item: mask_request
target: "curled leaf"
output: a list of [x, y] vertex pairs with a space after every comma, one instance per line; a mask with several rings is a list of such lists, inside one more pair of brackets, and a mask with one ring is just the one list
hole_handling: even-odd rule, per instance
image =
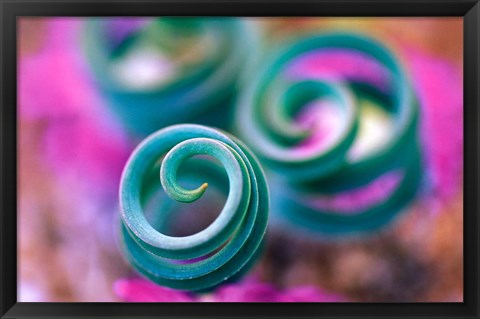
[[[188, 290], [199, 290], [209, 288], [227, 280], [232, 280], [242, 275], [255, 261], [266, 230], [269, 201], [267, 185], [262, 170], [257, 161], [240, 141], [217, 130], [198, 125], [183, 124], [168, 127], [153, 134], [142, 142], [132, 154], [123, 172], [120, 191], [123, 248], [128, 259], [139, 272], [156, 283], [173, 288]], [[146, 220], [144, 207], [153, 189], [160, 187], [151, 177], [160, 175], [161, 186], [170, 197], [178, 201], [189, 203], [199, 199], [207, 189], [208, 185], [204, 183], [193, 189], [187, 189], [177, 181], [177, 174], [183, 163], [194, 156], [208, 156], [218, 162], [228, 176], [228, 195], [223, 208], [217, 218], [205, 229], [192, 235], [179, 237], [169, 236], [157, 230]], [[214, 177], [216, 165], [211, 166], [197, 166], [196, 173], [203, 172]], [[166, 218], [165, 212], [159, 212], [161, 218]]]

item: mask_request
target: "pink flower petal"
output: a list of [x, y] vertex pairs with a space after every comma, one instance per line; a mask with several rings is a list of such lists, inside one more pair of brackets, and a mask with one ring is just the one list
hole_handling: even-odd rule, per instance
[[421, 134], [424, 144], [426, 163], [429, 170], [430, 193], [433, 198], [447, 200], [457, 193], [461, 184], [461, 174], [463, 170], [463, 81], [461, 71], [446, 61], [425, 54], [414, 49], [406, 49], [406, 55], [408, 59], [408, 63], [419, 98], [422, 118], [421, 127]]
[[190, 302], [194, 301], [193, 298], [186, 293], [179, 291], [163, 287], [142, 279], [123, 279], [116, 282], [114, 286], [115, 293], [123, 300], [129, 302]]
[[277, 291], [274, 287], [269, 284], [256, 282], [240, 282], [242, 283], [231, 284], [223, 286], [217, 289], [214, 296], [213, 301], [220, 302], [275, 302], [277, 299]]
[[387, 199], [391, 193], [395, 190], [401, 180], [402, 175], [400, 172], [394, 171], [385, 174], [363, 187], [359, 189], [338, 194], [331, 196], [318, 196], [306, 199], [312, 206], [324, 210], [332, 210], [337, 212], [340, 214], [352, 214], [357, 211], [366, 209], [374, 205]]
[[355, 50], [339, 49], [326, 49], [303, 54], [290, 65], [287, 69], [287, 74], [295, 78], [317, 78], [329, 81], [340, 81], [344, 79], [352, 79], [365, 81], [377, 85], [383, 89], [390, 81], [390, 76], [380, 64], [365, 54]]
[[339, 302], [347, 300], [342, 296], [325, 292], [313, 286], [302, 286], [280, 291], [274, 288], [271, 284], [258, 282], [250, 277], [238, 283], [226, 284], [219, 287], [210, 293], [202, 295], [193, 295], [183, 292], [163, 287], [141, 278], [133, 279], [123, 279], [116, 282], [114, 288], [115, 292], [122, 300], [130, 302], [190, 302], [194, 301], [201, 302]]
[[106, 106], [89, 77], [78, 41], [80, 19], [52, 19], [48, 25], [49, 35], [44, 49], [36, 55], [26, 56], [20, 60], [19, 93], [20, 114], [22, 119], [45, 122], [43, 159], [59, 177], [65, 174], [74, 174], [84, 177], [88, 185], [94, 185], [100, 189], [117, 189], [121, 171], [131, 149], [127, 138], [120, 127], [106, 110]]

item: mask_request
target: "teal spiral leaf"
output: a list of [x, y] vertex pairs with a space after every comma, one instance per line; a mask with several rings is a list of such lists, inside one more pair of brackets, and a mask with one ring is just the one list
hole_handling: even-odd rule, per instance
[[248, 22], [234, 18], [214, 18], [163, 17], [154, 19], [148, 19], [134, 28], [134, 20], [123, 19], [127, 27], [133, 28], [125, 34], [120, 33], [122, 28], [107, 19], [91, 19], [85, 24], [83, 40], [85, 54], [89, 66], [102, 93], [105, 97], [112, 112], [118, 117], [133, 136], [142, 138], [166, 126], [181, 123], [194, 123], [226, 128], [231, 124], [233, 114], [232, 101], [237, 93], [236, 86], [242, 65], [246, 62], [257, 40], [255, 29]]
[[[154, 133], [143, 141], [132, 154], [126, 165], [122, 176], [120, 190], [120, 201], [122, 224], [122, 244], [126, 257], [139, 272], [156, 283], [173, 288], [188, 290], [203, 290], [240, 276], [255, 262], [266, 230], [269, 206], [268, 190], [264, 174], [257, 161], [248, 149], [237, 139], [220, 131], [203, 126], [190, 124], [171, 126]], [[162, 187], [168, 196], [177, 201], [189, 203], [198, 199], [208, 190], [209, 184], [201, 183], [192, 189], [187, 189], [177, 181], [177, 177], [183, 163], [196, 156], [205, 156], [219, 162], [219, 165], [201, 164], [190, 166], [190, 173], [196, 174], [196, 181], [200, 180], [199, 175], [206, 174], [212, 176], [219, 175], [222, 169], [228, 177], [228, 194], [223, 208], [218, 216], [207, 228], [193, 235], [178, 237], [165, 235], [152, 226], [145, 217], [144, 207], [154, 189]], [[168, 218], [160, 210], [158, 218]]]
[[[421, 182], [422, 163], [418, 137], [419, 107], [415, 93], [399, 58], [378, 42], [362, 35], [345, 33], [328, 33], [301, 38], [273, 52], [268, 52], [245, 83], [243, 92], [238, 101], [236, 127], [239, 134], [258, 156], [271, 173], [272, 211], [279, 219], [315, 235], [342, 235], [371, 232], [389, 223], [415, 196]], [[297, 61], [308, 54], [330, 50], [339, 50], [364, 56], [378, 64], [380, 69], [388, 75], [388, 81], [380, 83], [366, 79], [351, 79], [347, 77], [335, 79], [308, 77], [289, 77], [287, 70]], [[326, 147], [311, 147], [309, 152], [299, 151], [298, 145], [312, 136], [313, 129], [302, 127], [294, 120], [301, 109], [311, 102], [329, 100], [341, 115], [342, 119], [334, 140]], [[398, 183], [388, 196], [367, 207], [360, 207], [347, 214], [313, 204], [315, 196], [334, 196], [359, 190], [385, 175], [396, 171], [401, 176]], [[370, 102], [387, 113], [391, 120], [390, 137], [386, 143], [358, 158], [352, 157], [350, 153], [358, 138], [362, 120], [359, 109], [361, 101]]]

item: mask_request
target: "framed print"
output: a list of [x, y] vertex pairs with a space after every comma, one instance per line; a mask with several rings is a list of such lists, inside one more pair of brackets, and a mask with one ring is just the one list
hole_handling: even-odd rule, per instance
[[476, 1], [242, 1], [2, 1], [1, 6], [1, 232], [0, 313], [2, 318], [53, 317], [137, 318], [182, 317], [449, 318], [479, 318], [479, 252], [478, 185], [480, 4]]

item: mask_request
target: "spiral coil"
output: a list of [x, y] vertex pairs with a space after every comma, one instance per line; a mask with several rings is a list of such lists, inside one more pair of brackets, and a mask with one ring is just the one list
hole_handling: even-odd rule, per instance
[[109, 106], [134, 136], [143, 137], [169, 125], [188, 122], [226, 128], [230, 125], [232, 114], [231, 102], [236, 93], [235, 87], [240, 69], [248, 57], [245, 47], [255, 47], [256, 38], [254, 30], [247, 22], [232, 18], [182, 18], [164, 17], [155, 19], [148, 19], [136, 24], [132, 21], [124, 21], [124, 28], [104, 19], [91, 19], [84, 27], [84, 44], [87, 60], [103, 94], [109, 102]]
[[[341, 235], [371, 231], [388, 223], [415, 195], [421, 180], [421, 160], [417, 138], [418, 116], [418, 103], [410, 83], [398, 61], [390, 51], [374, 40], [357, 34], [332, 33], [306, 37], [286, 46], [268, 58], [246, 85], [237, 107], [237, 127], [239, 134], [272, 172], [272, 210], [283, 219], [314, 234]], [[359, 67], [357, 76], [326, 76], [306, 75], [295, 73], [295, 63], [311, 54], [336, 51], [361, 56], [363, 63], [372, 63], [376, 69], [371, 75]], [[359, 207], [347, 214], [315, 204], [313, 198], [320, 196], [335, 196], [359, 190], [385, 175], [396, 171], [401, 176], [395, 187], [386, 197], [367, 207]], [[359, 132], [363, 122], [359, 105], [365, 101], [386, 112], [391, 120], [390, 137], [386, 143], [360, 157], [352, 157], [352, 151], [359, 139]], [[342, 119], [336, 134], [328, 145], [316, 145], [312, 137], [314, 129], [297, 124], [294, 119], [302, 108], [312, 102], [327, 101], [336, 108]], [[309, 139], [313, 141], [307, 151], [299, 146]], [[356, 73], [351, 68], [344, 73]]]
[[[231, 280], [242, 275], [255, 261], [266, 230], [269, 205], [269, 195], [264, 175], [257, 161], [243, 144], [234, 138], [219, 131], [204, 126], [185, 124], [167, 127], [153, 134], [142, 142], [132, 154], [123, 172], [120, 188], [120, 202], [122, 222], [122, 242], [126, 257], [139, 272], [156, 283], [173, 288], [188, 290], [200, 290], [212, 287], [226, 280]], [[158, 177], [159, 172], [161, 185], [167, 194], [176, 201], [188, 203], [198, 200], [209, 186], [205, 183], [195, 189], [186, 189], [177, 182], [177, 173], [181, 165], [188, 159], [198, 155], [207, 155], [218, 161], [228, 177], [228, 195], [222, 210], [214, 222], [205, 229], [195, 234], [181, 237], [167, 236], [156, 229], [145, 219], [144, 206], [154, 189], [159, 188]], [[193, 172], [203, 172], [213, 176], [219, 171], [211, 168], [216, 165], [194, 167]]]

